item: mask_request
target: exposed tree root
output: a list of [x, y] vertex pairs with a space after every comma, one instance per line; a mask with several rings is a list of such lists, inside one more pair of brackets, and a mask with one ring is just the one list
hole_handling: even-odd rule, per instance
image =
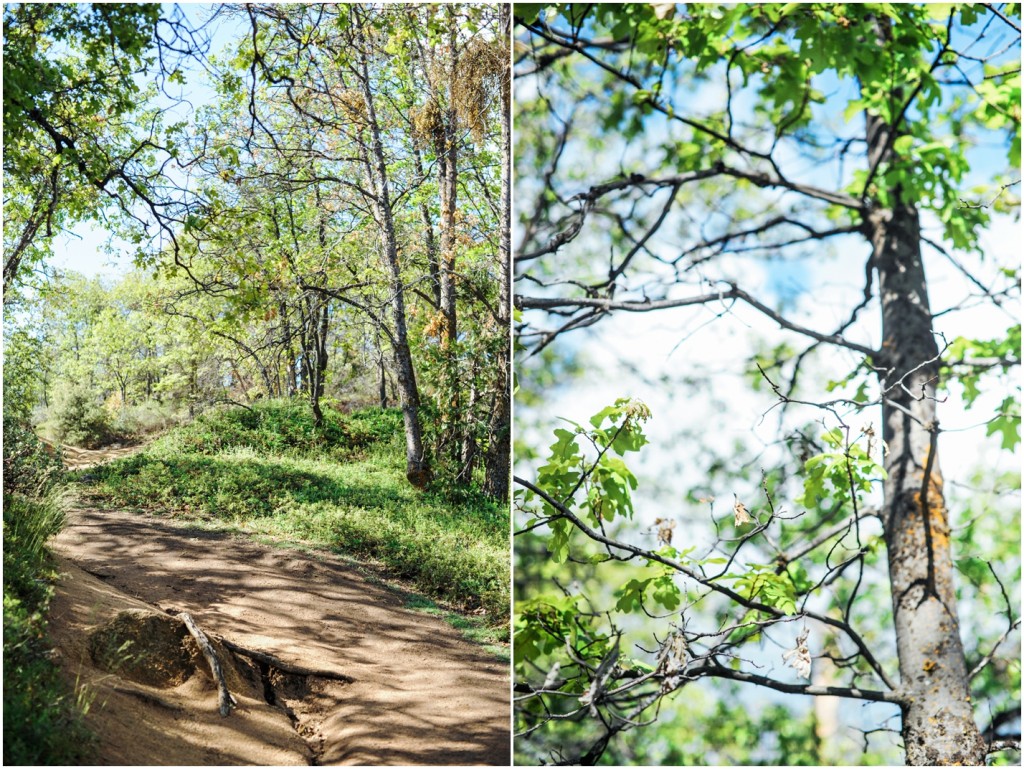
[[211, 669], [214, 679], [217, 683], [219, 695], [219, 712], [222, 717], [226, 717], [237, 703], [229, 691], [220, 662], [209, 640], [188, 612], [183, 612], [178, 616], [184, 623], [186, 627], [199, 646]]
[[245, 648], [220, 636], [219, 641], [232, 652], [246, 656], [257, 661], [274, 667], [285, 673], [306, 677], [317, 677], [349, 683], [353, 683], [355, 679], [345, 674], [332, 671], [306, 668], [285, 662], [270, 654]]

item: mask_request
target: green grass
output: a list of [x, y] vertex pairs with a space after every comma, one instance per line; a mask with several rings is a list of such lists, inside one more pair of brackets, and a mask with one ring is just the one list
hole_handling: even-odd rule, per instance
[[289, 401], [270, 401], [254, 408], [217, 411], [172, 431], [138, 455], [87, 471], [81, 478], [91, 480], [91, 492], [108, 503], [155, 511], [167, 511], [241, 527], [251, 534], [278, 537], [380, 562], [390, 574], [412, 583], [416, 589], [464, 612], [482, 611], [492, 632], [497, 627], [507, 640], [509, 566], [507, 510], [470, 488], [455, 493], [417, 492], [406, 480], [401, 413], [397, 410], [369, 409], [347, 415], [327, 409], [323, 428], [315, 429], [306, 404]]
[[44, 542], [63, 527], [63, 499], [55, 488], [44, 497], [34, 498], [15, 492], [5, 493], [3, 500], [3, 634], [3, 756], [5, 765], [63, 765], [87, 762], [92, 740], [82, 721], [75, 695], [62, 680], [49, 654], [46, 615], [55, 576]]

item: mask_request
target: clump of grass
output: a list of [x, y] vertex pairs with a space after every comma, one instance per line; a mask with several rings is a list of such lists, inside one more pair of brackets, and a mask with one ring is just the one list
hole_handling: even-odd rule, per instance
[[95, 493], [110, 502], [139, 508], [168, 510], [241, 525], [255, 533], [284, 537], [382, 563], [392, 574], [412, 581], [421, 591], [467, 611], [483, 609], [490, 623], [507, 634], [509, 568], [507, 511], [470, 488], [455, 498], [446, 492], [425, 493], [414, 490], [406, 480], [401, 415], [397, 410], [368, 409], [347, 415], [327, 409], [323, 428], [314, 428], [306, 404], [274, 400], [252, 408], [214, 412], [188, 426], [171, 431], [140, 454], [89, 471]]
[[13, 479], [6, 478], [3, 499], [3, 752], [4, 765], [71, 764], [87, 760], [92, 740], [81, 719], [80, 699], [65, 685], [49, 655], [46, 615], [55, 576], [45, 542], [64, 525], [64, 496], [49, 454], [41, 449], [21, 428], [10, 429], [5, 421], [4, 466], [18, 468]]

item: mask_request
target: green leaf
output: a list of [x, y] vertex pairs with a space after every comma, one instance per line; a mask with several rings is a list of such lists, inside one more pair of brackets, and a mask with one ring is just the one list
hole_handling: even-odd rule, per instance
[[910, 149], [914, 141], [914, 136], [905, 135], [897, 138], [893, 143], [893, 150], [900, 155], [905, 155]]

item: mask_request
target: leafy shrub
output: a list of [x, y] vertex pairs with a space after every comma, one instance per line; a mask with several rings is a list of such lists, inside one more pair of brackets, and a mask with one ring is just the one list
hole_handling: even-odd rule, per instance
[[346, 415], [333, 408], [325, 407], [323, 424], [316, 428], [309, 405], [301, 399], [278, 399], [258, 403], [251, 407], [210, 410], [166, 438], [165, 444], [179, 452], [211, 455], [233, 448], [250, 447], [260, 452], [297, 456], [331, 456], [335, 458], [346, 458], [371, 450], [393, 449], [396, 440], [403, 440], [401, 410], [372, 408]]
[[39, 496], [45, 496], [63, 479], [64, 472], [60, 450], [52, 447], [41, 441], [27, 422], [5, 414], [3, 422], [3, 487], [5, 495], [14, 491]]
[[111, 428], [115, 434], [122, 436], [138, 436], [166, 430], [181, 421], [180, 417], [172, 406], [151, 399], [140, 404], [125, 407], [119, 410]]
[[109, 414], [88, 390], [80, 386], [70, 385], [57, 393], [51, 415], [58, 438], [66, 444], [88, 448], [97, 448], [113, 441], [115, 437]]

